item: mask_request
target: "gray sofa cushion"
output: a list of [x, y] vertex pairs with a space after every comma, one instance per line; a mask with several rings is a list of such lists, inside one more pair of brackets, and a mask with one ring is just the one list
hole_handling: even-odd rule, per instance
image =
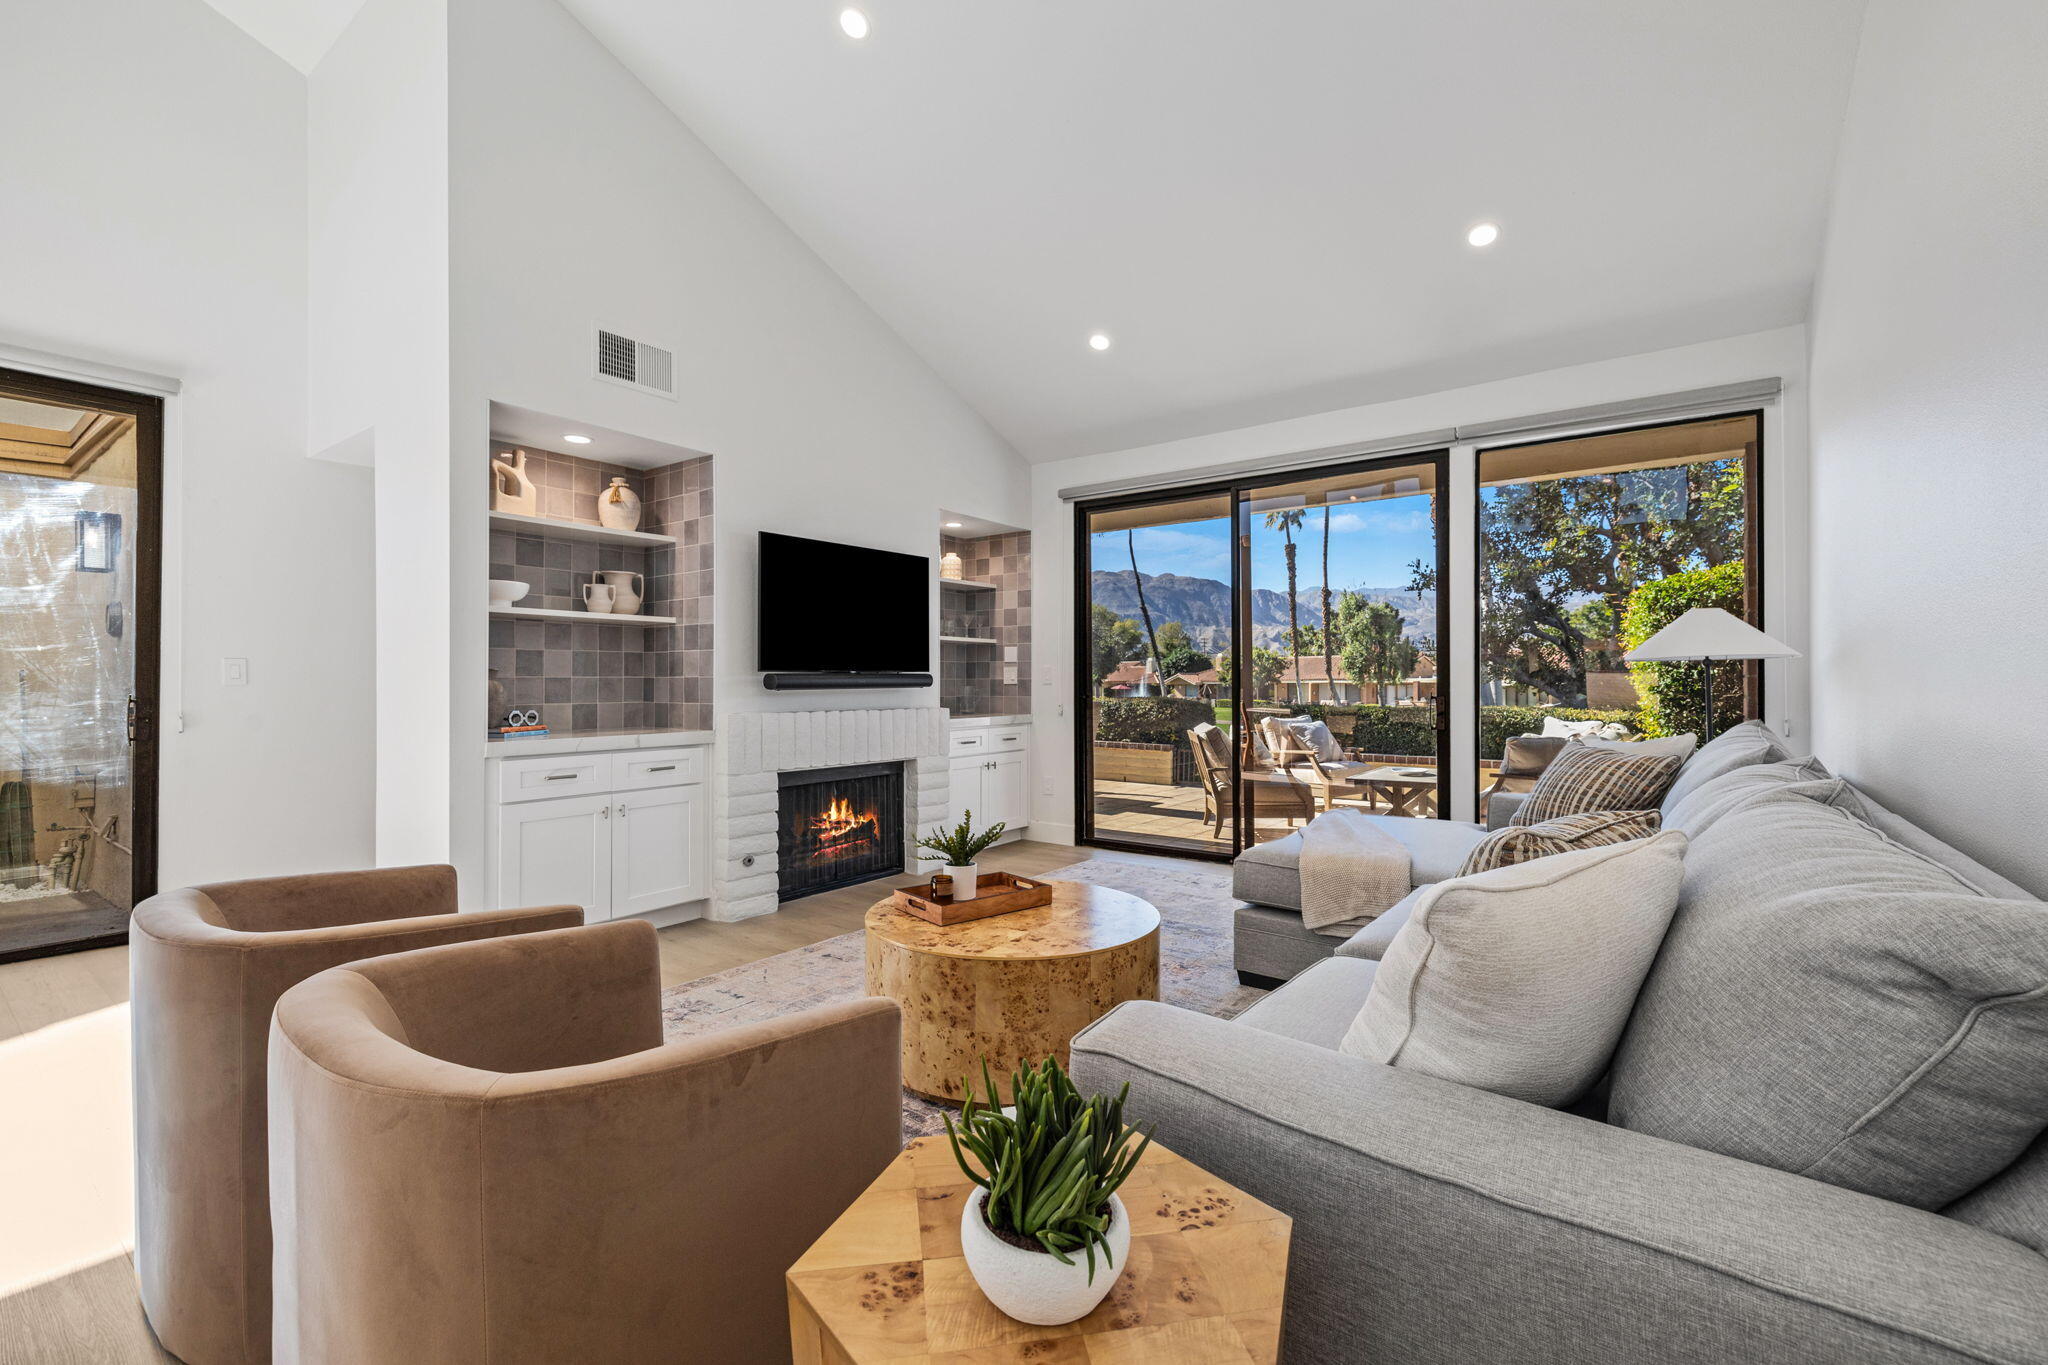
[[2029, 900], [2038, 899], [2025, 889], [1881, 805], [1867, 792], [1852, 785], [1853, 809], [1878, 832], [1903, 847], [1941, 865], [1979, 893], [2000, 899]]
[[1946, 873], [1898, 849], [1850, 814], [1781, 790], [1764, 792], [1703, 830], [1690, 847], [1679, 910], [1614, 1061], [1610, 1119], [1618, 1125], [1924, 1208], [1941, 1208], [2006, 1168], [2048, 1122], [2048, 908], [1969, 894]]
[[[1407, 847], [1411, 858], [1411, 884], [1422, 885], [1456, 876], [1471, 848], [1486, 832], [1476, 823], [1383, 816], [1367, 817]], [[1299, 871], [1302, 837], [1298, 830], [1282, 838], [1259, 844], [1240, 854], [1233, 864], [1233, 892], [1240, 900], [1299, 912], [1301, 904]]]
[[1236, 1022], [1269, 1033], [1291, 1038], [1334, 1050], [1358, 1014], [1369, 992], [1379, 964], [1347, 957], [1332, 957], [1313, 965], [1236, 1017]]
[[1418, 887], [1407, 896], [1360, 929], [1336, 949], [1336, 956], [1375, 961], [1380, 960], [1398, 932], [1408, 921], [1421, 896], [1429, 887]]
[[2048, 1135], [2038, 1138], [2025, 1155], [1987, 1183], [1941, 1211], [1946, 1216], [1987, 1229], [2048, 1256]]
[[1241, 903], [1236, 909], [1233, 930], [1233, 955], [1235, 969], [1242, 973], [1284, 981], [1330, 956], [1345, 940], [1308, 929], [1297, 911]]
[[1750, 764], [1725, 772], [1695, 787], [1683, 800], [1669, 806], [1663, 825], [1695, 836], [1702, 832], [1716, 820], [1768, 790], [1790, 788], [1807, 799], [1844, 808], [1854, 815], [1854, 795], [1845, 781], [1834, 778], [1817, 758], [1808, 757]]
[[1700, 786], [1724, 774], [1752, 764], [1779, 762], [1792, 756], [1777, 735], [1761, 722], [1749, 721], [1736, 726], [1711, 740], [1686, 761], [1662, 798], [1660, 809], [1668, 820], [1676, 806]]

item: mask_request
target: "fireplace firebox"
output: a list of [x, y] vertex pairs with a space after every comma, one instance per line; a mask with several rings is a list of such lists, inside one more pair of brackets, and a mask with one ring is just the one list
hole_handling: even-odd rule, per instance
[[904, 776], [900, 762], [779, 773], [778, 864], [780, 901], [899, 873], [904, 869]]

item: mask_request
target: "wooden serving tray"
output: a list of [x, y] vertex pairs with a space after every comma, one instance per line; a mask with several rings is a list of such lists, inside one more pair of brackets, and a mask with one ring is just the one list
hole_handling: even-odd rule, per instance
[[1025, 878], [1003, 872], [978, 875], [978, 896], [968, 901], [958, 901], [949, 896], [934, 896], [928, 886], [897, 889], [891, 899], [898, 909], [937, 925], [952, 925], [1051, 904], [1053, 889], [1049, 882]]

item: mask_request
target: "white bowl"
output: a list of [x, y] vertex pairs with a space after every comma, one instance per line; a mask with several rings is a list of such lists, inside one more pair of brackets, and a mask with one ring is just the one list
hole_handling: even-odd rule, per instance
[[1095, 1310], [1125, 1269], [1129, 1253], [1131, 1227], [1121, 1198], [1110, 1195], [1109, 1264], [1098, 1248], [1091, 1281], [1085, 1255], [1078, 1250], [1069, 1254], [1074, 1264], [1063, 1264], [1047, 1252], [1022, 1250], [998, 1238], [983, 1221], [982, 1208], [988, 1193], [977, 1186], [963, 1208], [961, 1236], [964, 1258], [977, 1285], [997, 1310], [1026, 1324], [1049, 1326], [1073, 1322]]
[[506, 607], [512, 605], [525, 597], [530, 592], [530, 584], [522, 581], [497, 579], [489, 579], [490, 604], [495, 607]]

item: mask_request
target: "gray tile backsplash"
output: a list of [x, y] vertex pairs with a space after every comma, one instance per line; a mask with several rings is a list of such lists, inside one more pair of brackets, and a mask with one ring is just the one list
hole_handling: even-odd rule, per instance
[[[489, 668], [506, 690], [511, 709], [537, 708], [552, 731], [712, 728], [712, 522], [711, 459], [704, 456], [655, 470], [635, 470], [523, 446], [545, 517], [599, 526], [598, 497], [614, 477], [624, 477], [642, 499], [640, 530], [676, 537], [676, 546], [652, 548], [606, 545], [493, 529], [490, 538], [490, 576], [528, 582], [532, 591], [518, 605], [582, 612], [581, 586], [603, 570], [624, 570], [642, 575], [643, 614], [675, 617], [675, 626], [639, 627], [576, 622], [492, 620], [489, 630]], [[493, 442], [494, 457], [513, 448]]]
[[[939, 680], [942, 705], [957, 715], [1024, 715], [1031, 711], [1030, 533], [1016, 532], [970, 539], [941, 536], [941, 551], [960, 554], [964, 580], [995, 584], [995, 592], [948, 589], [940, 582], [941, 634], [987, 636], [993, 645], [941, 643]], [[1006, 670], [1013, 672], [1016, 682], [1005, 682]]]

